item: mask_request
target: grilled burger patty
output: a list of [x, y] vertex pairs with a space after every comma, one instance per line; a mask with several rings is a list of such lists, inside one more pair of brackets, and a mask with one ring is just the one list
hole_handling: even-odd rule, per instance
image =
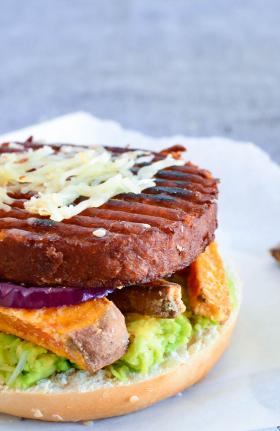
[[[99, 208], [91, 208], [72, 218], [57, 222], [36, 214], [31, 214], [24, 209], [23, 204], [31, 196], [17, 195], [10, 211], [0, 210], [0, 277], [5, 280], [36, 285], [42, 285], [88, 287], [114, 287], [144, 283], [163, 277], [189, 265], [206, 247], [214, 238], [214, 232], [217, 226], [216, 213], [217, 180], [207, 171], [187, 162], [184, 166], [176, 166], [159, 171], [155, 176], [157, 185], [137, 194], [123, 194], [115, 197]], [[1, 144], [0, 153], [39, 148], [43, 145], [28, 141], [14, 148], [8, 144]], [[164, 158], [169, 151], [160, 153], [153, 153], [154, 161]], [[114, 153], [126, 151], [120, 148], [106, 148]], [[170, 150], [175, 153], [182, 151], [182, 147], [178, 146]], [[56, 151], [62, 151], [62, 146], [54, 145]], [[95, 232], [102, 227], [102, 235]]]

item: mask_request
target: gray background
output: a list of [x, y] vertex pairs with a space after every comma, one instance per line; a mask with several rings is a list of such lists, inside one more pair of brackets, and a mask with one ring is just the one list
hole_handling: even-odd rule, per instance
[[255, 142], [271, 154], [274, 159], [280, 161], [280, 0], [74, 0], [0, 0], [1, 11], [0, 16], [0, 133], [5, 132], [76, 110], [86, 110], [102, 118], [111, 118], [121, 122], [123, 126], [137, 129], [156, 136], [180, 133], [191, 135], [222, 135]]

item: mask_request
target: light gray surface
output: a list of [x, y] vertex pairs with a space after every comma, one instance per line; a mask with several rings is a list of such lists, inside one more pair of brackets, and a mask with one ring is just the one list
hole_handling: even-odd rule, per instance
[[111, 118], [120, 122], [126, 127], [134, 128], [156, 136], [178, 133], [193, 135], [227, 135], [235, 138], [254, 141], [265, 149], [280, 163], [280, 4], [279, 0], [113, 0], [27, 0], [2, 0], [0, 19], [0, 47], [1, 57], [0, 80], [0, 134], [5, 132], [76, 110], [86, 110], [102, 118]]

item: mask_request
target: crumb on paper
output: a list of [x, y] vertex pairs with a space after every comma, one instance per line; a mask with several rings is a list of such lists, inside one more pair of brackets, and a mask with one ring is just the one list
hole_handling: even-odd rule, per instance
[[94, 421], [89, 421], [91, 420], [87, 421], [83, 421], [82, 424], [86, 426], [91, 427], [94, 423]]

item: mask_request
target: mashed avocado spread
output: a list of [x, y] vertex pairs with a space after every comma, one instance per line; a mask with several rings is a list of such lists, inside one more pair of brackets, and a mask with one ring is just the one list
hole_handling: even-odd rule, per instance
[[[131, 373], [137, 373], [143, 375], [148, 374], [154, 367], [163, 363], [165, 359], [180, 347], [187, 344], [192, 335], [201, 327], [208, 328], [212, 323], [209, 319], [203, 318], [190, 320], [185, 314], [179, 316], [173, 319], [167, 319], [157, 318], [135, 314], [128, 314], [126, 318], [128, 331], [130, 335], [130, 344], [128, 349], [124, 356], [113, 364], [107, 367], [113, 376], [119, 380], [124, 381], [128, 378]], [[26, 389], [35, 384], [40, 380], [49, 377], [58, 372], [63, 372], [74, 366], [69, 361], [54, 354], [39, 346], [21, 339], [15, 336], [0, 333], [0, 381], [10, 387], [20, 389]]]
[[[173, 353], [182, 346], [186, 346], [190, 339], [204, 331], [218, 325], [216, 322], [204, 317], [192, 314], [188, 306], [186, 297], [187, 312], [173, 319], [157, 318], [131, 313], [126, 316], [126, 322], [130, 338], [130, 343], [127, 351], [122, 358], [106, 368], [117, 380], [126, 381], [131, 374], [147, 375], [156, 366], [161, 364]], [[12, 388], [25, 389], [35, 384], [40, 380], [49, 377], [58, 372], [62, 372], [74, 367], [72, 363], [66, 359], [58, 356], [39, 346], [12, 335], [8, 335], [0, 332], [0, 382]], [[233, 280], [228, 280], [229, 289], [233, 308], [237, 307], [237, 299]]]
[[56, 355], [39, 346], [21, 339], [15, 336], [2, 333], [0, 333], [0, 381], [13, 388], [21, 389], [25, 389], [31, 386], [41, 379], [49, 377], [55, 373], [65, 371], [71, 367], [71, 363], [67, 360]]
[[162, 363], [168, 355], [175, 351], [181, 346], [187, 343], [192, 334], [192, 327], [190, 321], [185, 315], [181, 315], [173, 319], [166, 319], [144, 316], [136, 314], [131, 314], [127, 316], [127, 326], [131, 341], [127, 351], [123, 357], [112, 365], [108, 367], [113, 375], [120, 380], [126, 380], [130, 373], [139, 373], [143, 375], [148, 374], [153, 367]]

